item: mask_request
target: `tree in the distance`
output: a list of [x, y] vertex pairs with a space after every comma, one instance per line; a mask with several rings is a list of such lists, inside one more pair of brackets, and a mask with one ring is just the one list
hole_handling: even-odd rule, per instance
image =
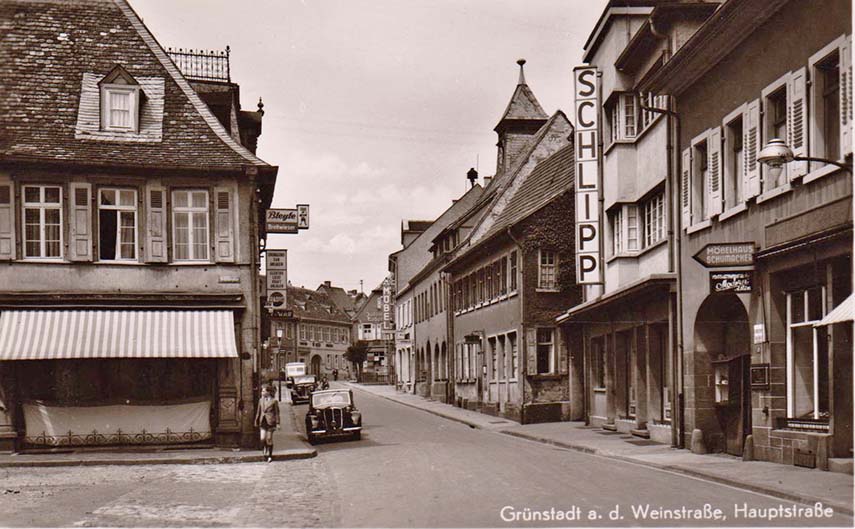
[[345, 359], [355, 365], [357, 376], [357, 381], [361, 383], [362, 375], [362, 371], [363, 363], [366, 361], [368, 352], [368, 344], [365, 342], [360, 340], [350, 345], [344, 354]]

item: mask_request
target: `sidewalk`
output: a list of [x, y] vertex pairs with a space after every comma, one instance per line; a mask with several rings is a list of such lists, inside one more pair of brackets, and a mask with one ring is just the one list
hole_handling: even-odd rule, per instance
[[[152, 446], [150, 451], [137, 452], [130, 449], [102, 452], [82, 451], [59, 453], [25, 454], [0, 454], [0, 467], [45, 467], [68, 466], [123, 465], [183, 464], [226, 464], [260, 462], [264, 461], [260, 449], [188, 448], [176, 448], [158, 449]], [[274, 461], [311, 458], [317, 456], [317, 451], [305, 442], [301, 434], [297, 431], [293, 409], [287, 400], [283, 400], [280, 404], [282, 423], [280, 428], [274, 432]]]
[[837, 512], [853, 515], [853, 476], [839, 473], [808, 469], [761, 461], [745, 462], [740, 458], [723, 454], [697, 455], [686, 449], [674, 449], [669, 446], [620, 433], [587, 426], [581, 422], [569, 422], [522, 425], [513, 421], [480, 413], [425, 399], [419, 396], [397, 392], [393, 386], [349, 384], [351, 387], [476, 428], [606, 457], [709, 480], [791, 501], [808, 504], [819, 502], [831, 507]]

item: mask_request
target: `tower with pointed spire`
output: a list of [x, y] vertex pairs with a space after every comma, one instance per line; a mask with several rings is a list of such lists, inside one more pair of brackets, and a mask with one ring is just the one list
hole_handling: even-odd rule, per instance
[[537, 132], [548, 121], [548, 116], [544, 111], [526, 82], [524, 74], [524, 67], [526, 60], [522, 58], [516, 61], [520, 68], [518, 83], [501, 119], [494, 129], [498, 135], [496, 175], [501, 174], [511, 166], [521, 151], [527, 140]]

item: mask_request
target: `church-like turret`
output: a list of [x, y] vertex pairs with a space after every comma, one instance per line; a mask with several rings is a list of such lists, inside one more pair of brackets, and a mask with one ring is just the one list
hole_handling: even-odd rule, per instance
[[525, 81], [524, 71], [525, 59], [520, 59], [516, 62], [520, 68], [518, 83], [501, 119], [494, 130], [498, 133], [496, 174], [500, 174], [509, 168], [520, 153], [527, 140], [537, 132], [547, 121], [548, 117]]

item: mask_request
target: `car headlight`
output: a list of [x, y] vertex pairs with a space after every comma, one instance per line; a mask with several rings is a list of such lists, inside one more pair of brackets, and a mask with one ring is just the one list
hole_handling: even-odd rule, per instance
[[310, 419], [313, 430], [314, 429], [318, 427], [319, 421], [317, 417], [315, 416], [311, 416]]
[[358, 425], [361, 421], [361, 412], [357, 410], [353, 410], [351, 413], [351, 418], [353, 423]]

